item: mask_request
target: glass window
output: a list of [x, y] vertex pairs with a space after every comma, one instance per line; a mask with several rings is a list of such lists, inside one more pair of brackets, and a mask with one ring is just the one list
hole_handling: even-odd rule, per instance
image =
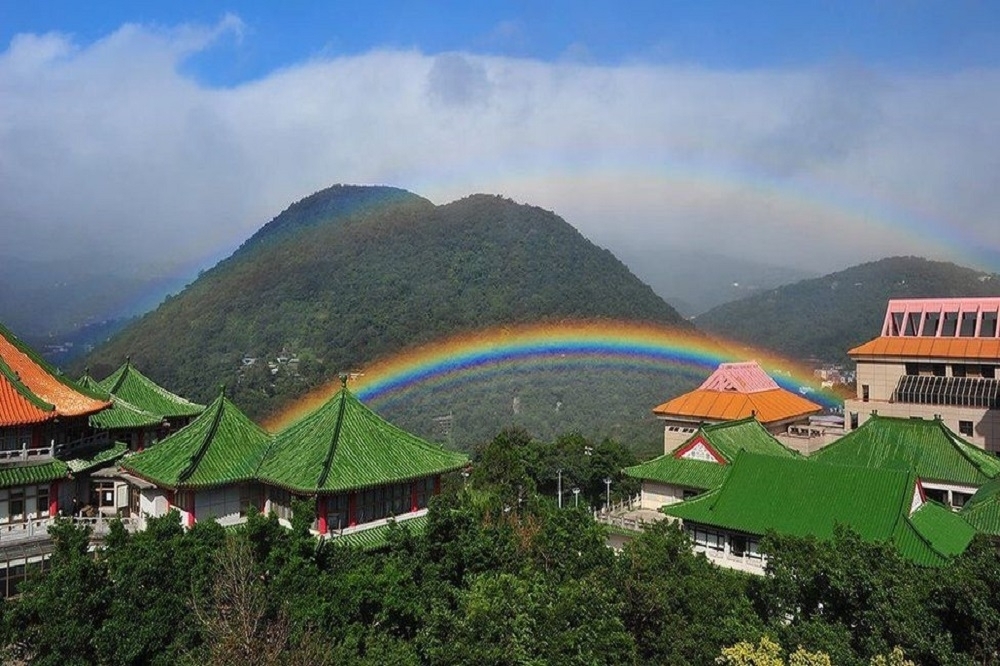
[[977, 320], [977, 312], [962, 312], [961, 323], [959, 334], [962, 337], [974, 337]]
[[973, 436], [974, 432], [973, 430], [974, 426], [973, 421], [964, 420], [959, 420], [958, 427], [960, 434], [967, 436]]
[[745, 536], [733, 535], [730, 540], [730, 549], [733, 556], [742, 557], [747, 553], [747, 539]]
[[997, 312], [983, 312], [980, 330], [980, 337], [997, 337], [997, 332], [998, 316]]
[[954, 337], [956, 333], [958, 325], [958, 312], [944, 312], [944, 319], [941, 333], [942, 337]]
[[928, 312], [925, 317], [922, 333], [922, 336], [927, 337], [933, 337], [936, 335], [938, 326], [940, 319], [940, 313], [936, 312]]

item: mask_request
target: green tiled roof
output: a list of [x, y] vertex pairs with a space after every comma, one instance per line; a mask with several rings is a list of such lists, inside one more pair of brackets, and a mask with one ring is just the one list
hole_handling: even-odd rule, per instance
[[365, 406], [345, 387], [324, 405], [277, 435], [258, 472], [259, 480], [294, 491], [309, 493], [325, 492], [329, 493], [401, 482], [456, 470], [467, 464], [468, 460], [464, 454], [450, 451], [412, 435], [385, 421]]
[[1000, 476], [983, 485], [964, 506], [960, 513], [977, 531], [988, 534], [1000, 536]]
[[[388, 537], [392, 528], [390, 523], [373, 528], [356, 531], [346, 535], [330, 537], [332, 542], [357, 548], [367, 551], [379, 549], [386, 546]], [[418, 517], [396, 523], [400, 528], [404, 527], [414, 534], [421, 534], [426, 530], [427, 518], [426, 514]]]
[[126, 444], [121, 442], [116, 442], [112, 447], [102, 450], [90, 458], [78, 458], [65, 461], [70, 471], [75, 474], [95, 468], [119, 458], [127, 452], [128, 448]]
[[0, 468], [0, 488], [6, 488], [20, 485], [44, 483], [67, 477], [69, 469], [66, 463], [60, 460], [52, 460], [45, 463], [36, 465], [4, 467]]
[[960, 438], [937, 419], [931, 420], [896, 418], [873, 415], [862, 426], [814, 454], [813, 460], [834, 464], [870, 467], [892, 467], [900, 469], [912, 468], [920, 478], [925, 480], [979, 486], [1000, 474], [1000, 460]]
[[969, 526], [957, 514], [924, 507], [908, 517], [917, 477], [909, 470], [830, 465], [797, 458], [780, 458], [742, 452], [734, 462], [727, 478], [719, 488], [696, 498], [663, 508], [664, 512], [683, 520], [761, 536], [770, 530], [784, 535], [832, 538], [835, 525], [845, 524], [867, 541], [894, 543], [904, 556], [918, 563], [934, 565], [943, 563], [969, 534]]
[[[741, 450], [764, 455], [780, 457], [795, 457], [799, 454], [788, 449], [777, 440], [754, 418], [750, 418], [703, 426], [676, 451], [682, 450], [696, 438], [702, 438], [727, 461], [732, 462]], [[673, 452], [625, 470], [626, 474], [640, 479], [705, 490], [717, 487], [723, 482], [730, 466], [705, 461], [677, 458]]]
[[163, 420], [161, 416], [147, 412], [119, 398], [104, 390], [98, 382], [91, 377], [88, 372], [77, 382], [82, 386], [101, 394], [112, 402], [110, 407], [89, 417], [89, 423], [91, 427], [104, 430], [127, 429], [140, 429], [158, 426]]
[[105, 391], [126, 402], [130, 405], [142, 411], [165, 418], [195, 416], [201, 413], [206, 407], [191, 402], [164, 389], [142, 374], [127, 360], [116, 372], [99, 382], [99, 386]]
[[121, 463], [122, 469], [161, 486], [175, 488], [208, 487], [253, 479], [259, 464], [271, 441], [271, 436], [247, 417], [221, 393], [219, 397], [198, 417], [184, 428], [142, 452], [131, 456]]

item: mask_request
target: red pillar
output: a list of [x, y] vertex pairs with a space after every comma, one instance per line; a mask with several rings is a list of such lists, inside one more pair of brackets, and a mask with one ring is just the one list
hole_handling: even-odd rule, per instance
[[422, 478], [418, 481], [411, 482], [411, 512], [417, 511], [419, 509], [418, 502], [418, 484], [423, 482]]
[[190, 508], [187, 514], [187, 527], [191, 529], [196, 521], [195, 506], [195, 491], [191, 490], [188, 493], [187, 498]]
[[325, 496], [318, 496], [316, 500], [316, 505], [318, 530], [321, 535], [325, 535], [328, 533], [327, 514], [327, 501]]
[[58, 498], [59, 488], [59, 481], [54, 481], [50, 484], [49, 493], [49, 505], [48, 509], [49, 513], [49, 517], [54, 517], [57, 515], [59, 508]]
[[353, 491], [349, 493], [348, 504], [348, 525], [351, 527], [357, 525], [357, 493]]
[[142, 452], [144, 449], [144, 439], [145, 431], [141, 429], [138, 434], [137, 447], [137, 452]]
[[43, 441], [43, 433], [41, 425], [35, 425], [32, 429], [31, 437], [31, 441], [30, 448], [41, 448]]

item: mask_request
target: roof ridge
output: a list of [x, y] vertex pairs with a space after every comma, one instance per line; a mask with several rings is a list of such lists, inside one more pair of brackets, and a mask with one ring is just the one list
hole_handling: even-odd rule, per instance
[[320, 475], [317, 481], [317, 488], [322, 489], [329, 475], [332, 465], [333, 460], [339, 441], [346, 409], [347, 397], [349, 393], [345, 383], [340, 392], [340, 403], [338, 407], [338, 413], [330, 446], [323, 464]]
[[217, 399], [218, 404], [210, 426], [197, 450], [191, 457], [188, 465], [179, 473], [177, 483], [179, 485], [185, 481], [194, 473], [212, 441], [222, 419], [226, 399], [225, 399], [224, 388]]
[[16, 350], [22, 353], [33, 363], [37, 365], [47, 374], [68, 388], [82, 393], [86, 396], [95, 399], [101, 399], [101, 397], [90, 390], [83, 387], [68, 377], [38, 354], [0, 322], [0, 336], [4, 337]]

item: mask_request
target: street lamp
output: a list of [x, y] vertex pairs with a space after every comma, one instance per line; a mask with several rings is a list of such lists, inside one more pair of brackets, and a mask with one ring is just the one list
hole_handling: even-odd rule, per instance
[[562, 507], [562, 493], [561, 478], [562, 470], [560, 467], [557, 471], [558, 477], [558, 482], [557, 486], [558, 494], [558, 508], [561, 509]]
[[609, 476], [604, 479], [604, 483], [606, 484], [607, 494], [606, 507], [608, 512], [610, 512], [610, 487], [612, 480]]
[[578, 508], [578, 501], [579, 497], [580, 489], [579, 487], [573, 487], [572, 491], [574, 495], [575, 505], [574, 503], [574, 508]]

